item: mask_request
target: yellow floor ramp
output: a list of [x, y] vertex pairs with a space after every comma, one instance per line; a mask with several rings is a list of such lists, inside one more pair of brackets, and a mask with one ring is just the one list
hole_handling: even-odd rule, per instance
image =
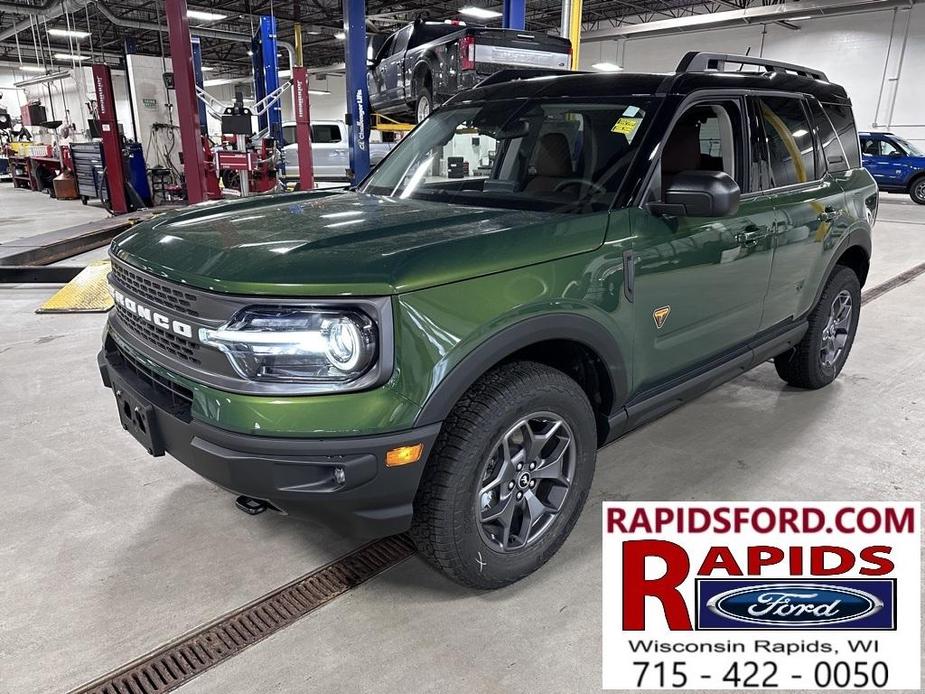
[[36, 310], [36, 313], [80, 313], [103, 312], [108, 311], [113, 305], [113, 301], [107, 286], [107, 276], [110, 271], [110, 260], [93, 261], [75, 277]]

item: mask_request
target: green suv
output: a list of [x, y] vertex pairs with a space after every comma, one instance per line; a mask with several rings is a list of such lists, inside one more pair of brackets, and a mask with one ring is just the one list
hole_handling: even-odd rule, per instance
[[111, 290], [115, 301], [98, 359], [104, 383], [114, 391], [122, 424], [154, 455], [170, 454], [204, 477], [237, 495], [241, 509], [325, 518], [342, 531], [379, 537], [408, 531], [427, 560], [461, 583], [490, 589], [521, 579], [547, 561], [570, 533], [589, 495], [598, 447], [770, 358], [787, 384], [818, 389], [835, 379], [847, 359], [857, 327], [877, 207], [877, 186], [860, 164], [858, 140], [846, 91], [811, 69], [739, 56], [691, 53], [673, 74], [562, 74], [500, 73], [452, 99], [409, 134], [359, 186], [348, 191], [316, 191], [198, 205], [137, 226], [112, 242]]

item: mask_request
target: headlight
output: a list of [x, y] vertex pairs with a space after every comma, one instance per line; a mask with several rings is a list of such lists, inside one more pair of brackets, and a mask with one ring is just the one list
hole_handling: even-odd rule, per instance
[[248, 380], [295, 383], [342, 383], [355, 380], [368, 371], [376, 362], [378, 337], [376, 326], [368, 316], [359, 310], [269, 307], [248, 307], [240, 311], [224, 326], [218, 329], [200, 329], [199, 338], [202, 343], [218, 348], [226, 354], [237, 373]]

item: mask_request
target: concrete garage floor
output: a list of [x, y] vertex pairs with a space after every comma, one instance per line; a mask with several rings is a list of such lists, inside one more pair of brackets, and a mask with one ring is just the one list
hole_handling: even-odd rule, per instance
[[111, 216], [99, 203], [84, 205], [78, 200], [59, 200], [50, 198], [47, 194], [20, 189], [14, 189], [10, 183], [4, 182], [0, 184], [0, 245], [23, 238], [62, 228], [105, 219]]
[[[600, 451], [591, 500], [568, 542], [541, 572], [514, 586], [490, 594], [461, 589], [414, 557], [186, 684], [182, 692], [498, 692], [592, 692], [600, 690], [600, 502], [607, 500], [923, 500], [925, 488], [920, 462], [925, 458], [925, 349], [925, 275], [865, 305], [854, 350], [838, 382], [818, 392], [786, 389], [768, 363]], [[345, 553], [360, 543], [321, 526], [265, 514], [250, 519], [235, 509], [232, 499], [169, 458], [151, 458], [120, 428], [110, 392], [101, 386], [95, 364], [103, 315], [37, 315], [32, 312], [56, 287], [0, 286], [0, 423], [0, 474], [6, 493], [0, 548], [0, 610], [0, 693], [57, 692], [72, 689]], [[880, 208], [869, 288], [925, 260], [925, 209], [892, 195]]]

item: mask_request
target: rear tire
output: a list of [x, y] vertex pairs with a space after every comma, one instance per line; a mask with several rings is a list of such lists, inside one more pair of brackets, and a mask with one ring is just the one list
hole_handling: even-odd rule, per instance
[[909, 190], [910, 197], [916, 204], [925, 205], [925, 175], [920, 175], [911, 182]]
[[415, 106], [415, 122], [419, 123], [429, 116], [433, 109], [433, 96], [429, 88], [422, 84], [418, 90], [418, 97]]
[[521, 579], [538, 569], [557, 551], [571, 531], [585, 503], [593, 476], [597, 443], [594, 414], [586, 395], [575, 381], [556, 369], [528, 361], [503, 364], [484, 375], [460, 400], [447, 418], [425, 469], [415, 502], [411, 536], [426, 561], [460, 584], [483, 589], [499, 588]]
[[809, 327], [801, 342], [791, 349], [775, 358], [774, 362], [778, 375], [791, 386], [807, 389], [822, 388], [835, 380], [845, 363], [850, 352], [858, 325], [860, 309], [860, 283], [857, 275], [851, 268], [839, 265], [835, 269], [829, 279], [817, 304], [808, 317]]

